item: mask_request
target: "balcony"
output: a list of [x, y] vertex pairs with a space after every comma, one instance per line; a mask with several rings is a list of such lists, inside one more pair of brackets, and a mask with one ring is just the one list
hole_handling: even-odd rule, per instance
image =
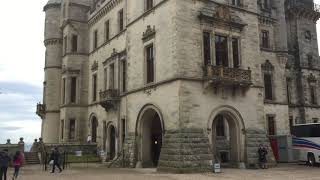
[[228, 86], [239, 87], [248, 87], [252, 84], [251, 77], [251, 69], [245, 70], [237, 68], [232, 68], [220, 66], [215, 66], [209, 65], [211, 66], [207, 66], [207, 70], [206, 77], [209, 82], [216, 85]]
[[37, 105], [36, 114], [43, 119], [45, 118], [46, 110], [46, 106], [47, 105], [43, 104], [38, 103]]
[[107, 111], [109, 111], [111, 109], [117, 109], [117, 103], [120, 99], [119, 90], [113, 89], [107, 89], [109, 90], [102, 91], [101, 90], [99, 94], [100, 96], [100, 105]]
[[287, 1], [285, 5], [287, 12], [298, 17], [303, 16], [310, 19], [314, 21], [317, 21], [320, 17], [320, 5], [313, 3], [313, 0], [289, 0], [291, 1]]

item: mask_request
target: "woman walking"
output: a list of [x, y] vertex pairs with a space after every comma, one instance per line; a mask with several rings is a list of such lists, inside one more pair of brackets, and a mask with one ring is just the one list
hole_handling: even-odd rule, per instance
[[23, 162], [23, 156], [21, 152], [19, 151], [17, 151], [13, 159], [14, 172], [12, 180], [14, 180], [18, 178], [19, 172]]

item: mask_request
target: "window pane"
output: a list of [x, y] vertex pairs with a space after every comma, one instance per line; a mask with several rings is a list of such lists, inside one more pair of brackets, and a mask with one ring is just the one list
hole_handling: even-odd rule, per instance
[[75, 120], [73, 119], [70, 120], [69, 129], [69, 138], [70, 140], [74, 140], [75, 138]]
[[97, 75], [93, 75], [93, 101], [96, 101], [97, 97]]
[[63, 82], [62, 95], [62, 101], [64, 105], [65, 103], [65, 98], [66, 84], [66, 80], [67, 79], [63, 78]]
[[73, 35], [72, 38], [72, 52], [77, 52], [78, 38], [78, 36], [77, 35]]
[[110, 24], [109, 19], [105, 24], [105, 34], [106, 38], [105, 36], [107, 42], [110, 38]]
[[153, 45], [151, 45], [147, 47], [146, 50], [147, 72], [147, 83], [154, 82], [154, 60], [153, 49]]
[[272, 85], [272, 78], [270, 74], [265, 74], [264, 77], [265, 94], [265, 99], [269, 100], [273, 100], [273, 96], [272, 95], [273, 91], [272, 88], [273, 90]]
[[111, 64], [109, 69], [110, 71], [109, 77], [110, 75], [109, 84], [109, 89], [114, 89], [115, 87], [115, 73], [114, 64]]
[[233, 56], [233, 64], [235, 68], [239, 67], [240, 66], [239, 59], [239, 43], [238, 39], [234, 38], [232, 40]]
[[77, 79], [76, 77], [72, 77], [71, 80], [71, 94], [70, 92], [71, 96], [71, 100], [70, 98], [71, 102], [71, 103], [75, 103], [76, 101], [76, 93]]
[[210, 37], [210, 33], [208, 32], [204, 32], [203, 35], [203, 41], [204, 45], [203, 43], [204, 49], [204, 65], [206, 66], [210, 64], [211, 60], [211, 52]]
[[123, 9], [119, 11], [119, 31], [122, 31], [124, 28], [124, 20]]
[[268, 121], [268, 135], [276, 135], [275, 122], [274, 117], [267, 117]]
[[216, 35], [215, 37], [216, 59], [216, 65], [220, 66], [222, 65], [226, 67], [228, 67], [228, 48], [227, 37], [223, 36]]
[[122, 61], [122, 91], [125, 92], [126, 90], [126, 79], [127, 73], [126, 70], [127, 72], [126, 67], [127, 69], [126, 65], [126, 61]]

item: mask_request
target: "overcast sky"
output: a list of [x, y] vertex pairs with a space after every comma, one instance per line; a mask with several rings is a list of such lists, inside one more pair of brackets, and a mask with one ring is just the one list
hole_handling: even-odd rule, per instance
[[[45, 49], [43, 44], [44, 24], [44, 13], [41, 11], [48, 0], [1, 0], [1, 6], [0, 17], [2, 17], [2, 26], [0, 30], [1, 41], [0, 46], [0, 130], [0, 144], [5, 142], [7, 138], [12, 139], [12, 142], [16, 143], [20, 137], [25, 137], [25, 142], [31, 142], [36, 138], [40, 136], [41, 126], [41, 119], [35, 114], [37, 102], [42, 101], [42, 86], [44, 74], [43, 70]], [[320, 0], [315, 1], [319, 4]]]

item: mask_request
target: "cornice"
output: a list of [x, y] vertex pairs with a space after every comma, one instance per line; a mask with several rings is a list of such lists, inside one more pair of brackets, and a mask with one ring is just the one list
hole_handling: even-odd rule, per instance
[[94, 16], [90, 18], [88, 22], [89, 26], [90, 27], [96, 23], [103, 17], [108, 13], [121, 2], [124, 0], [110, 0], [106, 5], [97, 12]]
[[61, 4], [59, 3], [54, 3], [52, 4], [48, 4], [44, 6], [43, 11], [47, 11], [48, 9], [55, 8], [60, 8], [61, 6]]
[[47, 39], [44, 41], [44, 45], [47, 46], [51, 45], [62, 44], [62, 39], [58, 38], [50, 38], [52, 39]]

